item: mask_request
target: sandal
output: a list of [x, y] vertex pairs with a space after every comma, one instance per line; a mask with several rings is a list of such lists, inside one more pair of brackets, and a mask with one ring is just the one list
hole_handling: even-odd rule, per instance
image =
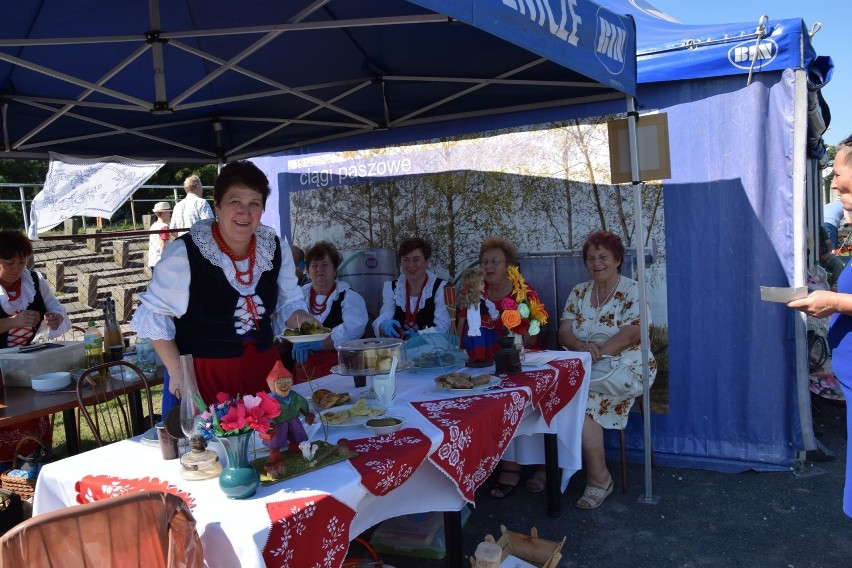
[[546, 475], [544, 469], [536, 469], [532, 475], [526, 480], [526, 487], [529, 492], [536, 493], [542, 492], [546, 487]]
[[600, 507], [606, 498], [613, 493], [614, 485], [611, 478], [609, 485], [605, 488], [589, 485], [587, 485], [581, 498], [575, 502], [575, 507], [581, 509], [594, 509]]
[[[504, 499], [510, 496], [516, 489], [520, 481], [520, 476], [521, 468], [514, 470], [509, 469], [505, 467], [501, 467], [497, 482], [496, 480], [489, 491], [489, 495], [493, 498], [498, 499]], [[506, 476], [515, 476], [517, 479], [514, 484], [507, 483], [499, 481], [499, 478]]]

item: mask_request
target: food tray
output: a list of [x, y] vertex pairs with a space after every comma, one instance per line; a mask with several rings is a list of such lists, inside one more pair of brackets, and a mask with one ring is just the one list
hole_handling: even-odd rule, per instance
[[321, 341], [325, 339], [331, 335], [331, 333], [321, 333], [319, 334], [302, 335], [288, 336], [280, 336], [285, 341], [287, 341], [293, 344], [311, 342], [317, 341]]

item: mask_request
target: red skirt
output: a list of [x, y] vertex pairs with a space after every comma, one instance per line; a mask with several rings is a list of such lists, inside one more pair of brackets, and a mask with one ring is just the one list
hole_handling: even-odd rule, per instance
[[311, 354], [304, 364], [295, 363], [294, 372], [294, 384], [299, 384], [331, 374], [331, 370], [338, 362], [337, 351], [318, 351]]
[[254, 341], [244, 343], [243, 353], [240, 357], [225, 359], [202, 358], [194, 357], [194, 366], [200, 394], [207, 405], [216, 402], [218, 393], [223, 392], [233, 397], [239, 394], [243, 395], [248, 394], [254, 395], [258, 392], [269, 392], [266, 379], [271, 370], [280, 359], [277, 349], [273, 347], [262, 352], [258, 351]]

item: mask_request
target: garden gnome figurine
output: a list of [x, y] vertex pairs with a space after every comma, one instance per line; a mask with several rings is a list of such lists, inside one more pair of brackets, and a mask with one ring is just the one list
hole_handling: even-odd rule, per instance
[[266, 379], [272, 397], [279, 403], [280, 415], [272, 420], [271, 429], [261, 437], [264, 445], [270, 449], [270, 453], [266, 466], [267, 470], [273, 477], [282, 474], [283, 459], [280, 452], [282, 448], [286, 449], [290, 443], [298, 444], [309, 439], [299, 419], [300, 415], [304, 415], [307, 424], [312, 424], [316, 415], [310, 412], [307, 400], [300, 394], [292, 391], [293, 379], [291, 373], [278, 360]]

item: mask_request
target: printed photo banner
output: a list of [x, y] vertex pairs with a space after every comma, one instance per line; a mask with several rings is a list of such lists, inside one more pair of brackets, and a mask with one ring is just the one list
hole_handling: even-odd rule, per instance
[[30, 214], [29, 239], [38, 240], [38, 234], [51, 229], [71, 217], [80, 216], [111, 218], [117, 209], [146, 181], [163, 166], [166, 162], [151, 162], [129, 159], [117, 156], [87, 159], [52, 153], [45, 185], [32, 202]]

